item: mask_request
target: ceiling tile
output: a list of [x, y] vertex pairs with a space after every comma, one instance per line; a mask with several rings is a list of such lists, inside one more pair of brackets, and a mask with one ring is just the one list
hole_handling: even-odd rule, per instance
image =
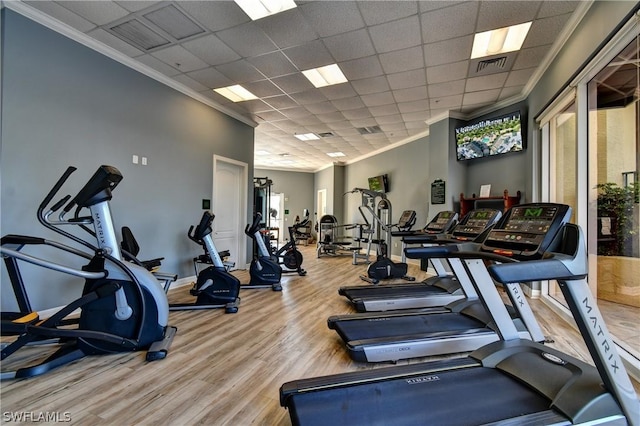
[[334, 106], [339, 110], [344, 112], [345, 111], [361, 108], [364, 108], [365, 106], [361, 99], [358, 97], [350, 97], [348, 98], [340, 99], [336, 99], [331, 101]]
[[517, 70], [510, 72], [504, 86], [522, 86], [526, 84], [536, 70], [536, 68], [529, 68], [527, 69]]
[[427, 86], [420, 86], [411, 88], [395, 90], [393, 92], [394, 99], [398, 102], [408, 102], [428, 98], [427, 93]]
[[215, 68], [234, 82], [239, 84], [252, 81], [257, 81], [265, 79], [265, 76], [257, 70], [246, 60], [242, 59], [242, 60], [216, 66]]
[[43, 2], [45, 1], [26, 1], [25, 3], [70, 26], [82, 32], [86, 32], [96, 28], [96, 24], [86, 19], [53, 1]]
[[243, 87], [258, 97], [263, 98], [271, 96], [282, 95], [284, 94], [282, 90], [275, 85], [269, 80], [261, 80], [259, 81], [244, 83]]
[[188, 72], [208, 67], [207, 63], [203, 61], [181, 46], [175, 45], [164, 49], [153, 51], [152, 55], [171, 66], [183, 72]]
[[426, 74], [424, 68], [421, 68], [413, 70], [390, 74], [387, 75], [387, 79], [392, 90], [401, 89], [423, 85], [426, 83]]
[[402, 113], [402, 116], [406, 123], [407, 122], [422, 121], [426, 120], [429, 116], [430, 112], [428, 108], [426, 109], [422, 109], [418, 111]]
[[335, 63], [331, 55], [320, 40], [316, 40], [309, 43], [283, 50], [283, 52], [299, 70], [306, 70], [323, 66]]
[[181, 74], [174, 77], [174, 79], [180, 83], [184, 84], [186, 86], [199, 92], [201, 92], [209, 89], [208, 87], [203, 85], [197, 81], [191, 78], [185, 74]]
[[292, 74], [274, 78], [271, 79], [272, 83], [281, 89], [286, 93], [292, 94], [297, 93], [302, 91], [311, 90], [315, 88], [311, 83], [305, 76], [300, 73]]
[[423, 43], [430, 43], [458, 37], [474, 33], [477, 16], [479, 2], [467, 2], [449, 8], [436, 10], [420, 15], [423, 41]]
[[265, 98], [262, 100], [276, 109], [283, 109], [293, 107], [298, 105], [292, 98], [287, 95], [279, 95]]
[[317, 2], [310, 2], [303, 4], [299, 7], [306, 19], [321, 37], [326, 37], [362, 28], [365, 26], [364, 22], [355, 2], [339, 1], [321, 1]]
[[500, 100], [506, 99], [512, 97], [520, 95], [524, 87], [525, 86], [513, 86], [511, 87], [507, 87], [503, 88], [500, 94], [499, 99]]
[[370, 27], [369, 30], [375, 48], [378, 53], [383, 53], [412, 47], [421, 44], [420, 24], [417, 15]]
[[541, 6], [537, 17], [541, 18], [568, 13], [572, 13], [576, 8], [581, 1], [559, 1], [544, 1]]
[[365, 108], [343, 111], [342, 113], [347, 120], [359, 119], [368, 118], [372, 118], [373, 116], [369, 110], [369, 109], [365, 107]]
[[473, 36], [466, 36], [453, 39], [424, 45], [424, 55], [427, 67], [431, 67], [444, 64], [457, 62], [469, 59], [471, 54], [471, 50], [473, 41]]
[[97, 25], [103, 25], [124, 17], [130, 12], [112, 1], [58, 1], [57, 3], [66, 8]]
[[334, 112], [328, 113], [324, 113], [316, 114], [319, 119], [324, 123], [338, 122], [342, 122], [346, 119], [345, 118], [341, 112], [336, 111]]
[[145, 9], [160, 2], [157, 1], [152, 1], [142, 0], [138, 1], [134, 0], [128, 0], [124, 1], [116, 1], [115, 3], [131, 12], [136, 12]]
[[481, 32], [527, 22], [533, 20], [540, 6], [541, 1], [519, 0], [511, 0], [507, 1], [486, 1], [480, 2], [476, 32]]
[[242, 57], [248, 57], [255, 56], [277, 50], [277, 47], [254, 22], [249, 22], [238, 26], [221, 31], [215, 34], [225, 43]]
[[192, 16], [201, 24], [210, 30], [215, 32], [230, 28], [238, 25], [250, 22], [251, 20], [240, 8], [235, 2], [229, 1], [218, 1], [214, 2], [202, 1], [179, 1], [180, 7]]
[[323, 39], [324, 44], [337, 62], [368, 56], [372, 55], [376, 53], [368, 33], [366, 29], [362, 29], [337, 35]]
[[349, 81], [382, 75], [383, 71], [377, 56], [368, 56], [370, 57], [361, 58], [340, 63], [339, 66]]
[[398, 114], [399, 110], [396, 104], [387, 104], [389, 105], [376, 106], [372, 106], [368, 108], [371, 114], [376, 117], [389, 115]]
[[509, 73], [501, 73], [478, 77], [468, 78], [466, 86], [466, 92], [471, 92], [490, 89], [499, 88], [503, 86], [508, 74]]
[[358, 95], [350, 83], [340, 83], [342, 84], [332, 85], [320, 88], [318, 90], [325, 95], [328, 100], [334, 100], [356, 96]]
[[352, 86], [358, 94], [362, 95], [382, 92], [390, 90], [387, 80], [385, 76], [379, 76], [370, 78], [355, 80], [351, 81]]
[[211, 65], [218, 65], [234, 61], [240, 59], [239, 55], [220, 40], [219, 38], [212, 34], [211, 34], [183, 43], [182, 46], [186, 49], [199, 58]]
[[550, 50], [551, 46], [547, 45], [526, 49], [522, 49], [518, 54], [514, 62], [512, 69], [515, 70], [528, 68], [535, 67], [539, 65]]
[[430, 109], [444, 108], [455, 109], [461, 107], [463, 95], [456, 95], [452, 96], [447, 96], [436, 98], [430, 98]]
[[496, 102], [501, 91], [501, 89], [493, 89], [491, 90], [486, 90], [464, 94], [462, 105], [467, 106], [481, 104], [485, 104], [492, 103]]
[[361, 118], [363, 119], [358, 119], [350, 120], [350, 123], [356, 128], [374, 126], [378, 125], [374, 118]]
[[434, 84], [430, 84], [428, 87], [429, 96], [434, 97], [439, 97], [443, 96], [450, 95], [460, 94], [464, 92], [466, 80], [460, 80], [449, 82]]
[[307, 105], [315, 103], [320, 102], [326, 101], [327, 99], [320, 91], [313, 89], [314, 90], [309, 90], [292, 94], [292, 97], [301, 105]]
[[280, 49], [291, 47], [309, 42], [318, 38], [318, 36], [313, 28], [307, 22], [297, 7], [277, 14], [266, 17], [257, 21], [256, 22], [271, 39]]
[[187, 72], [187, 76], [197, 81], [210, 89], [224, 87], [234, 84], [234, 82], [218, 71], [210, 67], [203, 69], [188, 73]]
[[380, 125], [398, 123], [402, 123], [402, 117], [399, 113], [394, 115], [375, 116], [376, 120]]
[[412, 1], [359, 1], [358, 6], [363, 17], [367, 25], [375, 25], [395, 20], [417, 14], [418, 10], [416, 2]]
[[272, 107], [259, 99], [244, 101], [236, 103], [239, 107], [245, 109], [243, 110], [249, 111], [253, 113], [261, 114], [262, 112], [273, 111]]
[[339, 121], [328, 123], [327, 122], [328, 127], [337, 132], [334, 133], [338, 134], [338, 132], [349, 131], [349, 130], [357, 133], [357, 132], [347, 120], [342, 120], [344, 121]]
[[373, 106], [377, 106], [391, 104], [395, 102], [392, 94], [389, 90], [388, 92], [386, 92], [371, 94], [361, 96], [363, 103], [369, 107]]
[[524, 42], [522, 47], [525, 48], [533, 47], [542, 45], [553, 44], [564, 26], [566, 25], [567, 21], [571, 15], [569, 14], [541, 19], [534, 21]]
[[406, 49], [380, 54], [379, 57], [383, 70], [388, 74], [402, 72], [425, 67], [422, 48], [419, 46]]
[[467, 77], [469, 65], [469, 60], [459, 62], [446, 64], [427, 68], [427, 82], [430, 84], [435, 84], [463, 79]]
[[266, 121], [271, 122], [276, 122], [281, 120], [285, 120], [288, 118], [287, 117], [278, 111], [274, 111], [272, 110], [270, 111], [265, 111], [257, 112], [256, 114]]
[[428, 111], [430, 108], [429, 100], [425, 99], [426, 100], [421, 100], [409, 102], [404, 102], [398, 103], [398, 108], [402, 114], [420, 111]]
[[313, 114], [328, 113], [338, 111], [332, 103], [328, 101], [323, 101], [325, 102], [321, 102], [310, 104], [305, 106], [306, 109]]
[[281, 108], [280, 112], [290, 119], [295, 121], [296, 119], [308, 116], [312, 114], [305, 108], [300, 106], [290, 108], [282, 109]]
[[280, 52], [273, 52], [267, 54], [246, 59], [246, 60], [255, 66], [261, 73], [268, 77], [276, 77], [294, 73], [298, 71], [294, 65], [289, 60], [289, 59]]
[[149, 54], [136, 57], [136, 60], [168, 76], [173, 76], [181, 73], [181, 71], [173, 67], [168, 65], [164, 62], [153, 56]]
[[426, 0], [422, 1], [418, 1], [419, 7], [419, 11], [422, 13], [427, 12], [433, 10], [445, 8], [449, 7], [454, 6], [461, 2], [458, 0], [451, 0], [447, 1], [445, 0], [439, 1]]

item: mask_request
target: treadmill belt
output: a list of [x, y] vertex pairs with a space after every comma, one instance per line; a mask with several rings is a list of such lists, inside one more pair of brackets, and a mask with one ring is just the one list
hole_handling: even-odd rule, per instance
[[550, 405], [549, 400], [498, 370], [481, 367], [474, 367], [457, 370], [447, 370], [421, 376], [405, 377], [387, 381], [298, 393], [291, 395], [287, 405], [294, 424], [315, 425], [453, 425], [477, 425], [548, 410]]
[[336, 322], [334, 328], [346, 342], [358, 340], [364, 340], [418, 334], [439, 333], [453, 331], [461, 331], [486, 327], [482, 322], [458, 313], [441, 313], [437, 314], [411, 315], [393, 317], [383, 317], [366, 320], [347, 320]]
[[412, 286], [405, 286], [397, 288], [383, 287], [359, 291], [348, 292], [348, 296], [352, 298], [383, 298], [405, 296], [424, 295], [426, 296], [436, 294], [447, 293], [444, 289], [425, 284], [419, 284]]

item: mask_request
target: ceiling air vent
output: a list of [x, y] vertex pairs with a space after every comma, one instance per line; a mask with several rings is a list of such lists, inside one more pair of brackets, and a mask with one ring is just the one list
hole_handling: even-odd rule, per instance
[[144, 50], [150, 50], [170, 43], [170, 41], [149, 28], [141, 22], [135, 19], [122, 23], [110, 28], [110, 31], [125, 41], [135, 46]]
[[362, 135], [366, 135], [370, 134], [381, 133], [382, 132], [380, 127], [378, 126], [368, 126], [370, 127], [365, 127], [357, 128], [357, 131]]
[[502, 56], [504, 57], [500, 57], [486, 60], [482, 60], [478, 62], [476, 72], [495, 70], [495, 71], [504, 69], [507, 61], [507, 56]]
[[322, 138], [327, 138], [335, 136], [332, 132], [324, 132], [320, 133], [318, 133], [316, 134]]

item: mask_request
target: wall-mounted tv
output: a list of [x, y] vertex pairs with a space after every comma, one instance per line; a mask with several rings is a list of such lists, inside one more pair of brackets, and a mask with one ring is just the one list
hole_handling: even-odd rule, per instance
[[459, 127], [455, 129], [457, 160], [465, 160], [488, 157], [513, 152], [523, 151], [525, 149], [520, 110], [512, 113], [467, 123], [463, 126]]
[[373, 177], [369, 177], [368, 180], [369, 189], [372, 191], [383, 192], [385, 193], [389, 191], [388, 176], [386, 174]]

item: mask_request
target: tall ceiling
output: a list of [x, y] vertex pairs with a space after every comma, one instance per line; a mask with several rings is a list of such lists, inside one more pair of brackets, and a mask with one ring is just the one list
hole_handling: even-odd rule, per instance
[[[428, 122], [451, 111], [465, 115], [521, 99], [546, 65], [584, 4], [578, 1], [296, 1], [297, 7], [253, 22], [233, 1], [25, 1], [18, 5], [23, 12], [54, 24], [90, 41], [92, 47], [123, 58], [138, 69], [206, 102], [251, 125], [255, 125], [255, 167], [308, 171], [318, 170], [335, 162], [349, 163], [427, 134]], [[521, 51], [473, 60], [469, 59], [474, 33], [533, 21]], [[349, 82], [317, 89], [300, 72], [333, 63], [338, 64]], [[211, 89], [240, 84], [259, 98], [234, 104]], [[300, 141], [293, 134], [314, 133], [321, 136], [320, 140]], [[346, 156], [333, 158], [326, 154], [340, 151]]]

